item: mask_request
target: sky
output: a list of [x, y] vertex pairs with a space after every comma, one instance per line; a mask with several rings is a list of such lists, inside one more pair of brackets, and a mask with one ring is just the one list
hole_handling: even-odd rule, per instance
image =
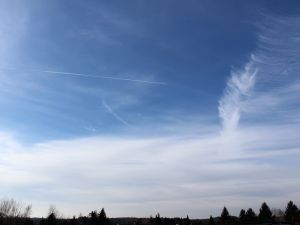
[[272, 208], [284, 208], [289, 199], [300, 205], [300, 166], [300, 77], [300, 1], [259, 0], [247, 1], [233, 0], [225, 1], [195, 0], [182, 1], [160, 0], [104, 1], [43, 1], [0, 0], [0, 198], [12, 198], [33, 206], [32, 216], [46, 216], [50, 204], [55, 206], [64, 216], [87, 215], [90, 211], [105, 208], [109, 217], [137, 216], [146, 218], [159, 212], [161, 216], [200, 218], [219, 215], [225, 205], [231, 214], [238, 215], [240, 209], [252, 207], [256, 212], [264, 200]]

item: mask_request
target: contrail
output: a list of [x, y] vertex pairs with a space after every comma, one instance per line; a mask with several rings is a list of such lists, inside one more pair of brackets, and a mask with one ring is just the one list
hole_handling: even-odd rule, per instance
[[130, 126], [129, 123], [122, 118], [116, 113], [112, 110], [112, 108], [108, 105], [104, 99], [102, 99], [102, 103], [105, 109], [111, 114], [116, 118], [114, 119], [116, 119], [122, 123], [127, 126]]
[[36, 72], [39, 72], [55, 74], [58, 74], [67, 75], [83, 77], [99, 79], [104, 79], [119, 80], [124, 81], [137, 82], [150, 84], [163, 85], [167, 85], [167, 83], [161, 82], [151, 81], [135, 79], [123, 78], [119, 77], [105, 76], [100, 76], [88, 74], [76, 73], [66, 72], [56, 71], [43, 70], [39, 71]]
[[[65, 75], [80, 77], [98, 79], [106, 79], [123, 81], [134, 82], [149, 84], [156, 85], [168, 85], [167, 83], [163, 82], [151, 81], [135, 79], [124, 78], [120, 77], [106, 76], [101, 76], [89, 74], [80, 73], [66, 72], [61, 71], [43, 70], [36, 70], [34, 69], [29, 71], [36, 72], [52, 74]], [[12, 68], [2, 68], [5, 69], [9, 69], [16, 70], [18, 69]]]

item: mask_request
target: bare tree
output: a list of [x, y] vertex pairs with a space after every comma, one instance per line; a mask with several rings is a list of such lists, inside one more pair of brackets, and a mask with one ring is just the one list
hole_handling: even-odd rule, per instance
[[24, 207], [24, 205], [18, 202], [13, 199], [4, 199], [0, 201], [0, 215], [3, 217], [15, 217], [26, 218], [30, 216], [32, 207], [30, 206], [32, 205], [28, 205]]
[[51, 215], [55, 216], [55, 218], [63, 218], [63, 214], [59, 212], [59, 211], [56, 207], [55, 205], [50, 205], [48, 211], [48, 216]]
[[48, 211], [48, 215], [53, 214], [57, 217], [58, 215], [58, 210], [57, 209], [54, 205], [50, 205]]

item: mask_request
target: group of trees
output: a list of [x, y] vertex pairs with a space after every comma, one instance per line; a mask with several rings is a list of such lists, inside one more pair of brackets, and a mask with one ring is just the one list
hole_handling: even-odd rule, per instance
[[109, 225], [109, 220], [106, 215], [104, 208], [101, 208], [103, 209], [99, 212], [101, 213], [97, 213], [97, 211], [93, 211], [89, 214], [90, 218], [90, 225]]
[[0, 225], [12, 225], [10, 224], [17, 225], [33, 225], [32, 221], [29, 217], [31, 213], [31, 205], [28, 205], [24, 207], [22, 204], [18, 203], [13, 199], [5, 199], [0, 202]]
[[226, 207], [224, 207], [220, 217], [214, 219], [211, 215], [208, 224], [210, 225], [214, 225], [217, 223], [221, 225], [252, 224], [263, 223], [286, 222], [293, 225], [297, 222], [300, 223], [300, 211], [296, 205], [291, 201], [289, 201], [284, 212], [277, 209], [271, 210], [265, 201], [261, 206], [257, 215], [252, 208], [246, 210], [242, 209], [241, 210], [238, 217], [231, 216], [228, 211]]
[[293, 225], [300, 222], [300, 211], [296, 205], [291, 201], [287, 204], [285, 211], [278, 209], [273, 209], [271, 210], [267, 203], [263, 202], [257, 215], [252, 208], [246, 209], [248, 210], [242, 209], [241, 210], [238, 217], [230, 215], [228, 210], [225, 206], [223, 209], [220, 216], [214, 218], [210, 216], [209, 220], [190, 220], [188, 216], [185, 218], [162, 218], [158, 213], [154, 218], [150, 217], [149, 224], [162, 225], [223, 225], [236, 225], [259, 224], [265, 224], [280, 223], [284, 222]]
[[104, 208], [103, 207], [99, 214], [97, 211], [93, 211], [86, 217], [87, 216], [83, 216], [77, 217], [79, 218], [74, 217], [71, 219], [66, 219], [59, 217], [59, 215], [58, 211], [54, 209], [50, 210], [49, 209], [49, 214], [47, 218], [42, 218], [39, 223], [41, 225], [110, 225], [110, 222], [106, 215]]
[[270, 209], [268, 205], [263, 202], [257, 215], [252, 208], [246, 210], [242, 209], [240, 212], [238, 217], [230, 215], [229, 211], [224, 207], [220, 216], [214, 218], [210, 216], [209, 220], [190, 220], [188, 216], [185, 218], [169, 218], [161, 217], [159, 213], [154, 217], [136, 219], [132, 218], [129, 220], [125, 218], [111, 219], [107, 218], [104, 208], [98, 213], [97, 211], [93, 211], [86, 216], [81, 216], [77, 218], [67, 219], [63, 218], [56, 209], [55, 207], [50, 207], [47, 218], [35, 219], [30, 218], [31, 209], [30, 205], [23, 207], [23, 205], [16, 202], [16, 201], [12, 199], [10, 200], [4, 200], [0, 201], [0, 225], [116, 225], [120, 224], [133, 225], [190, 225], [233, 225], [256, 224], [280, 222], [285, 222], [294, 225], [298, 222], [300, 225], [300, 211], [296, 205], [292, 201], [288, 202], [285, 211], [278, 209]]
[[232, 216], [225, 206], [222, 211], [220, 216], [214, 218], [210, 216], [209, 220], [190, 220], [188, 216], [185, 218], [162, 218], [158, 213], [154, 218], [150, 217], [149, 224], [162, 225], [223, 225], [236, 225], [259, 224], [265, 224], [280, 223], [284, 222], [293, 225], [300, 222], [300, 211], [296, 205], [291, 201], [287, 204], [285, 211], [278, 209], [273, 209], [271, 210], [267, 203], [263, 202], [257, 215], [252, 208], [246, 209], [241, 209], [239, 216]]
[[175, 225], [173, 224], [180, 225], [191, 225], [191, 221], [188, 216], [185, 218], [169, 218], [163, 217], [165, 218], [160, 217], [160, 215], [159, 213], [153, 218], [151, 215], [149, 221], [150, 224], [161, 225]]

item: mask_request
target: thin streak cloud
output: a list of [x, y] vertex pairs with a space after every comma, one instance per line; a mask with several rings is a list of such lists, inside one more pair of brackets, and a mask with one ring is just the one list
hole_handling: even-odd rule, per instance
[[[79, 77], [87, 78], [100, 79], [106, 79], [120, 81], [124, 81], [140, 83], [148, 84], [153, 85], [168, 85], [168, 84], [164, 82], [152, 81], [136, 79], [124, 78], [120, 77], [106, 76], [102, 76], [89, 74], [79, 73], [65, 72], [61, 71], [43, 70], [29, 70], [29, 71], [41, 73], [52, 74], [63, 75]], [[16, 70], [15, 68], [1, 68], [3, 69]], [[26, 71], [28, 71], [27, 69]]]
[[102, 104], [107, 111], [116, 119], [120, 122], [127, 126], [130, 126], [128, 122], [126, 121], [115, 112], [114, 111], [107, 103], [103, 98], [102, 100]]

